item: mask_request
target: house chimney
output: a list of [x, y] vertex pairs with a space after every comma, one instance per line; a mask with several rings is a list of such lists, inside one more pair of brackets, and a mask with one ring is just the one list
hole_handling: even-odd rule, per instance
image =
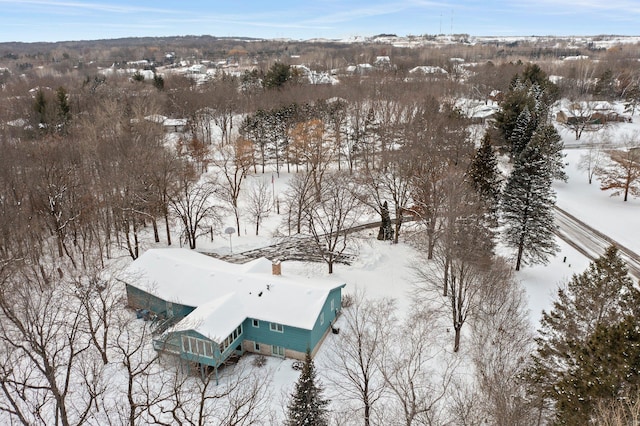
[[273, 261], [272, 264], [272, 275], [281, 275], [281, 265], [280, 261]]

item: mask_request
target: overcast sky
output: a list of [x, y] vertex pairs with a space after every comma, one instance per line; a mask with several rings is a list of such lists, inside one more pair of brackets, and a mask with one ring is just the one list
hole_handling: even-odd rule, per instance
[[156, 0], [152, 1], [138, 0], [83, 1], [79, 0], [0, 0], [0, 42], [13, 41], [59, 41], [151, 36], [194, 35], [235, 36], [302, 39], [319, 38], [337, 39], [386, 33], [405, 35], [464, 33], [475, 35], [507, 36], [512, 35], [597, 35], [601, 34], [640, 35], [640, 0], [445, 0], [439, 1], [419, 0], [397, 1], [371, 0], [317, 0], [312, 2], [304, 0], [255, 0], [251, 1], [185, 0], [178, 1]]

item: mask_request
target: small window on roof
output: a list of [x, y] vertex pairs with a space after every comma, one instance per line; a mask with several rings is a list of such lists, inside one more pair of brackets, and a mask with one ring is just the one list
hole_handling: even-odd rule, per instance
[[253, 319], [253, 327], [259, 328], [260, 324], [259, 325], [259, 320], [255, 319]]

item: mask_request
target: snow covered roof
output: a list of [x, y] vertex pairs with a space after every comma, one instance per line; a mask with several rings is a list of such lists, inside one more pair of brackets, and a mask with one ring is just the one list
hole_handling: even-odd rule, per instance
[[164, 120], [163, 124], [166, 126], [183, 126], [187, 124], [187, 119], [174, 119], [168, 118]]
[[163, 299], [184, 305], [196, 307], [194, 311], [175, 326], [174, 330], [192, 329], [215, 340], [226, 337], [247, 317], [311, 330], [331, 290], [345, 285], [334, 281], [285, 275], [272, 275], [272, 262], [263, 257], [244, 264], [233, 264], [186, 249], [150, 249], [130, 265], [121, 276], [121, 280]]
[[161, 124], [167, 119], [167, 117], [159, 114], [150, 114], [152, 115], [144, 116], [145, 120], [156, 123]]
[[415, 73], [420, 72], [424, 74], [448, 74], [448, 72], [442, 68], [437, 66], [417, 66], [408, 71], [410, 72], [408, 73]]
[[576, 56], [567, 56], [562, 59], [565, 61], [570, 61], [585, 60], [589, 59], [589, 56], [583, 55], [578, 55]]
[[14, 127], [18, 127], [23, 128], [28, 125], [28, 121], [22, 118], [17, 118], [19, 119], [12, 120], [6, 123], [9, 126]]

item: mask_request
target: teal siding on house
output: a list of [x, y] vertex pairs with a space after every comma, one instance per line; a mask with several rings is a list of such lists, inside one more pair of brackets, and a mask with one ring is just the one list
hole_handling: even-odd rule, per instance
[[[324, 290], [317, 298], [313, 296], [303, 300], [314, 308], [304, 312], [305, 318], [300, 318], [306, 324], [317, 307], [321, 297], [327, 295], [319, 314], [315, 319], [313, 328], [309, 330], [285, 324], [279, 324], [280, 331], [270, 328], [271, 322], [259, 320], [257, 328], [253, 324], [254, 318], [248, 317], [242, 322], [242, 331], [238, 333], [239, 329], [233, 331], [229, 338], [220, 335], [221, 342], [215, 342], [194, 330], [175, 331], [181, 327], [167, 328], [177, 323], [165, 321], [166, 327], [159, 331], [166, 333], [153, 341], [154, 348], [159, 351], [170, 353], [186, 361], [217, 367], [234, 354], [242, 354], [245, 347], [244, 342], [248, 341], [246, 349], [252, 351], [250, 342], [282, 348], [292, 352], [279, 351], [279, 355], [285, 354], [294, 357], [304, 353], [308, 349], [314, 352], [325, 335], [329, 331], [341, 309], [341, 292], [344, 284], [329, 291]], [[165, 300], [149, 292], [125, 283], [128, 302], [131, 307], [138, 309], [147, 309], [161, 317], [173, 317], [179, 320], [188, 316], [194, 311], [196, 307]], [[260, 315], [260, 313], [241, 311], [239, 319], [246, 315]], [[277, 305], [269, 306], [269, 309], [287, 309]], [[186, 350], [184, 336], [188, 337]], [[261, 349], [268, 353], [269, 348]], [[268, 316], [269, 312], [265, 311], [264, 315]], [[234, 335], [238, 336], [230, 342]], [[191, 350], [195, 344], [196, 350]], [[201, 302], [206, 303], [208, 299]]]
[[135, 309], [146, 309], [160, 316], [172, 316], [181, 318], [185, 317], [195, 309], [195, 307], [176, 303], [168, 302], [150, 293], [144, 291], [136, 287], [126, 284], [127, 297], [129, 306]]
[[[312, 349], [319, 343], [327, 330], [334, 322], [338, 313], [341, 309], [341, 292], [343, 285], [330, 291], [321, 311], [321, 313], [316, 320], [313, 330], [311, 332], [311, 336], [310, 338], [313, 345], [311, 348]], [[332, 301], [333, 303], [333, 310], [332, 307]]]
[[[184, 330], [186, 331], [174, 332], [169, 333], [161, 339], [154, 340], [154, 348], [157, 350], [172, 353], [187, 361], [215, 367], [220, 365], [233, 354], [241, 355], [243, 353], [242, 344], [244, 338], [241, 333], [235, 341], [221, 353], [218, 343], [193, 330]], [[212, 350], [210, 356], [190, 352], [185, 350], [183, 340], [183, 336], [194, 337], [212, 345]]]
[[282, 346], [288, 349], [304, 352], [310, 344], [310, 331], [295, 327], [283, 325], [283, 332], [273, 331], [270, 328], [270, 322], [266, 321], [259, 321], [259, 327], [253, 327], [253, 318], [248, 318], [243, 322], [244, 339], [257, 342], [263, 344]]
[[[259, 320], [259, 327], [253, 327], [254, 318], [247, 318], [243, 323], [244, 339], [263, 344], [282, 346], [288, 349], [304, 353], [308, 349], [313, 350], [322, 338], [335, 319], [337, 313], [341, 308], [341, 291], [343, 286], [334, 289], [330, 292], [316, 321], [313, 330], [308, 330], [283, 324], [283, 332], [271, 330], [270, 322]], [[322, 316], [324, 316], [324, 321], [320, 321]], [[333, 300], [333, 311], [331, 308]]]

